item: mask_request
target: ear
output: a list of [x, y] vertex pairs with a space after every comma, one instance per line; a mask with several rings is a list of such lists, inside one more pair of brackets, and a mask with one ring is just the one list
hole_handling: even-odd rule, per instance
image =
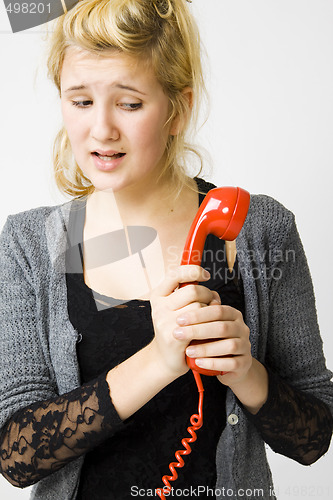
[[170, 135], [177, 135], [181, 132], [184, 127], [190, 116], [193, 105], [193, 89], [190, 87], [185, 87], [181, 93], [184, 98], [186, 102], [187, 112], [183, 115], [177, 115], [173, 120], [170, 129]]

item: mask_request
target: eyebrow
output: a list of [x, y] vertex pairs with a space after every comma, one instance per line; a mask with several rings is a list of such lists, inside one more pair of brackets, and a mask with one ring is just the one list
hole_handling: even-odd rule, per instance
[[[128, 85], [123, 85], [119, 83], [116, 83], [112, 85], [112, 88], [118, 88], [123, 90], [127, 90], [142, 94], [143, 95], [147, 95], [141, 91], [138, 90], [133, 87], [127, 86]], [[78, 86], [73, 86], [65, 90], [65, 93], [78, 90], [86, 90], [87, 88], [87, 86], [83, 85], [76, 85]]]

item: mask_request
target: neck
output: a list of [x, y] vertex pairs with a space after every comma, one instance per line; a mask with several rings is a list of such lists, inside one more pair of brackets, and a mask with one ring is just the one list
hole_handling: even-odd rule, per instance
[[117, 191], [96, 191], [89, 197], [87, 205], [89, 212], [94, 215], [94, 220], [98, 221], [98, 225], [109, 226], [112, 224], [115, 229], [121, 226], [142, 225], [155, 226], [162, 222], [179, 208], [179, 203], [182, 203], [182, 197], [175, 198], [169, 196], [172, 189], [170, 180], [162, 180], [158, 183], [146, 183], [140, 190], [138, 185]]

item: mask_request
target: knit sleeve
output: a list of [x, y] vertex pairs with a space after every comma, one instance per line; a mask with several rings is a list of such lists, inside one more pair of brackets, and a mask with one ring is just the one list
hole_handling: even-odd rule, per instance
[[46, 282], [47, 276], [39, 260], [35, 266], [31, 254], [44, 256], [45, 252], [41, 252], [37, 245], [42, 238], [40, 232], [36, 231], [36, 235], [32, 235], [27, 224], [23, 223], [16, 228], [15, 223], [15, 216], [9, 216], [0, 236], [0, 348], [1, 352], [0, 361], [0, 430], [14, 413], [38, 400], [47, 400], [57, 396], [57, 385], [50, 360], [47, 318], [43, 318], [40, 305], [37, 300], [36, 288], [40, 282]]
[[333, 420], [329, 407], [316, 397], [298, 390], [288, 384], [279, 376], [268, 369], [269, 379], [269, 388], [268, 399], [254, 416], [243, 407], [246, 416], [255, 426], [263, 439], [275, 452], [288, 457], [304, 465], [309, 465], [313, 463], [326, 453], [329, 447], [333, 428]]
[[333, 394], [332, 373], [326, 366], [323, 342], [319, 328], [314, 290], [310, 272], [303, 246], [293, 217], [289, 228], [283, 228], [286, 234], [283, 245], [276, 256], [271, 273], [274, 277], [271, 281], [268, 333], [268, 339], [266, 355], [266, 364], [285, 381], [294, 387], [308, 394], [312, 394], [327, 404], [333, 414]]
[[118, 429], [122, 424], [111, 400], [105, 373], [92, 382], [81, 386], [66, 394], [60, 395], [52, 368], [48, 342], [48, 327], [46, 318], [41, 317], [40, 303], [36, 299], [38, 283], [49, 278], [34, 256], [48, 257], [40, 249], [42, 235], [37, 231], [31, 232], [23, 217], [18, 218], [22, 223], [19, 227], [10, 216], [3, 229], [0, 238], [0, 430], [0, 472], [14, 485], [21, 487], [27, 486], [59, 469], [72, 460], [84, 454]]
[[303, 464], [311, 464], [326, 452], [329, 447], [332, 431], [333, 394], [332, 373], [327, 368], [318, 323], [313, 285], [303, 246], [299, 236], [294, 217], [288, 216], [275, 232], [281, 234], [280, 243], [275, 240], [275, 244], [270, 247], [275, 253], [269, 264], [268, 273], [271, 278], [269, 292], [269, 319], [267, 325], [267, 341], [264, 365], [268, 367], [270, 384], [268, 401], [255, 416], [247, 415], [273, 450], [289, 457]]
[[122, 423], [111, 401], [108, 385], [106, 381], [106, 373], [96, 379], [70, 392], [47, 401], [37, 402], [15, 413], [3, 429], [0, 438], [0, 471], [12, 485], [20, 487], [25, 487], [35, 483], [46, 476], [58, 470], [72, 460], [91, 450], [113, 434], [122, 427]]

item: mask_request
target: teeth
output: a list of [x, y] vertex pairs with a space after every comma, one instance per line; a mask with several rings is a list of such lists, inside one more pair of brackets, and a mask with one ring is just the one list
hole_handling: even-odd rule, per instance
[[103, 156], [97, 153], [97, 156], [104, 161], [110, 161], [110, 159], [117, 158], [123, 155], [122, 153], [117, 153], [110, 156]]
[[100, 159], [103, 159], [101, 160], [107, 161], [111, 159], [111, 157], [112, 159], [114, 155], [110, 156], [104, 156], [98, 155]]

